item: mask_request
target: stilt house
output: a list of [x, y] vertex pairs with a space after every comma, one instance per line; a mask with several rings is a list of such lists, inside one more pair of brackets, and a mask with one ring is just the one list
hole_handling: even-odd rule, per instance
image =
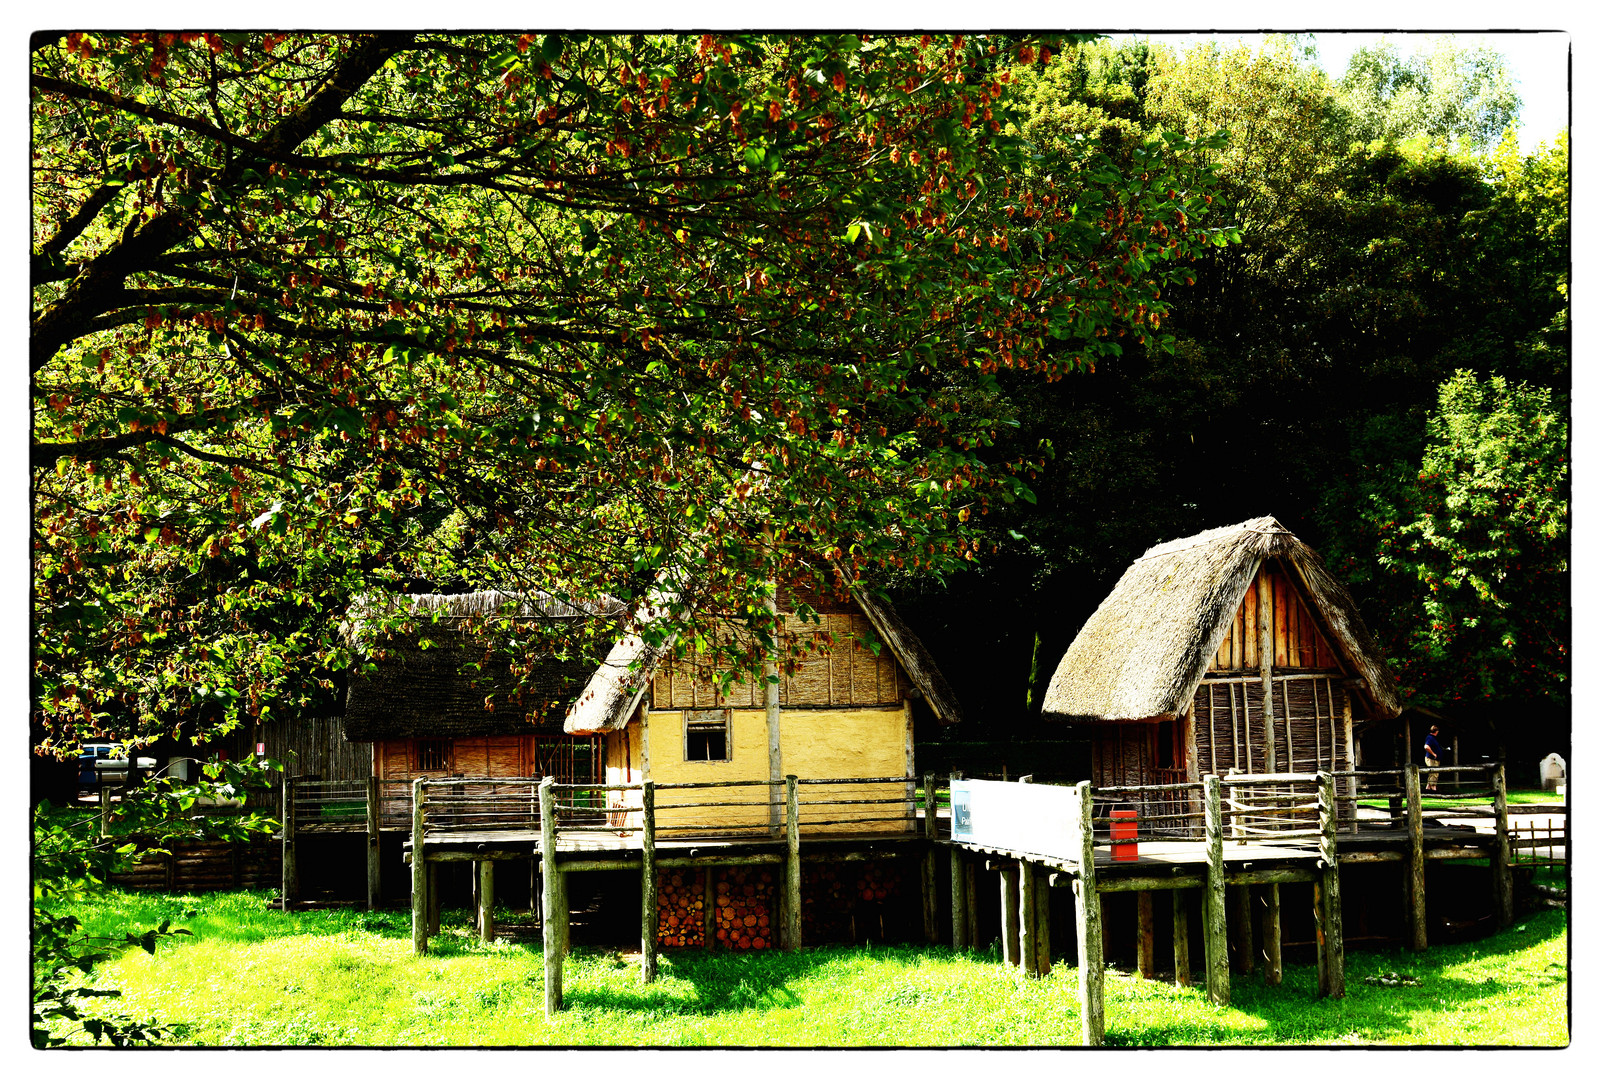
[[1345, 587], [1328, 572], [1319, 556], [1270, 516], [1154, 546], [1133, 563], [1079, 632], [1055, 672], [1043, 702], [1045, 716], [1087, 726], [1092, 742], [1092, 784], [1101, 787], [1183, 783], [1235, 768], [1248, 773], [1335, 771], [1356, 768], [1356, 733], [1365, 725], [1396, 718], [1401, 710], [1398, 687]]
[[[407, 597], [413, 615], [423, 620], [411, 634], [380, 643], [371, 658], [376, 670], [351, 675], [344, 720], [346, 739], [371, 743], [372, 775], [381, 780], [451, 777], [555, 777], [561, 782], [600, 782], [600, 739], [564, 733], [561, 717], [585, 684], [602, 650], [609, 644], [621, 606], [611, 602], [580, 607], [539, 592], [518, 595], [489, 591], [452, 595], [424, 594]], [[520, 680], [503, 630], [484, 634], [474, 630], [488, 618], [508, 614], [514, 627], [535, 622], [562, 630], [569, 653], [532, 658], [530, 675]]]
[[[958, 704], [924, 646], [887, 603], [861, 590], [845, 599], [780, 590], [775, 604], [783, 619], [783, 634], [807, 649], [793, 672], [770, 680], [760, 672], [720, 689], [710, 665], [672, 637], [651, 645], [639, 631], [623, 637], [596, 669], [566, 718], [565, 731], [573, 737], [602, 739], [606, 783], [764, 781], [780, 784], [788, 773], [805, 779], [913, 778], [916, 774], [913, 746], [913, 711], [925, 709], [932, 720], [944, 726], [961, 719]], [[770, 822], [767, 788], [760, 788], [761, 808], [728, 805], [728, 795], [717, 790], [675, 792], [674, 802], [725, 803], [699, 812], [679, 811], [664, 827], [766, 827]], [[840, 832], [884, 831], [883, 811], [864, 800], [860, 808], [836, 805], [824, 813]], [[742, 631], [733, 620], [714, 620], [710, 633], [735, 636]], [[821, 618], [815, 623], [792, 614], [803, 599]], [[817, 815], [802, 807], [800, 821], [807, 827]], [[645, 613], [645, 624], [661, 616]]]

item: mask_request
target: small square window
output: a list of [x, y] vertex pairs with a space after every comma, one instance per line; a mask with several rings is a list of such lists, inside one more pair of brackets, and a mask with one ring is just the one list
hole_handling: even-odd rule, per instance
[[731, 759], [731, 740], [729, 736], [729, 710], [709, 710], [705, 711], [686, 711], [685, 716], [685, 761], [727, 761]]
[[451, 768], [452, 739], [417, 739], [416, 744], [416, 772], [449, 772]]

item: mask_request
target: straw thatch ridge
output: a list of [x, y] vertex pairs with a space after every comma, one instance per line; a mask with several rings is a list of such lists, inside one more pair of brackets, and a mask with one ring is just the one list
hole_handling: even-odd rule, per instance
[[1263, 517], [1152, 547], [1132, 564], [1077, 635], [1054, 674], [1042, 705], [1045, 716], [1071, 720], [1141, 720], [1174, 718], [1185, 709], [1227, 633], [1245, 593], [1265, 560], [1276, 559], [1293, 575], [1328, 630], [1347, 671], [1362, 677], [1372, 716], [1388, 718], [1400, 714], [1399, 689], [1345, 587], [1326, 570], [1320, 557], [1273, 518]]
[[[563, 711], [583, 687], [612, 629], [590, 625], [596, 620], [612, 623], [623, 607], [608, 597], [594, 603], [575, 604], [543, 592], [509, 593], [490, 590], [463, 594], [412, 594], [383, 604], [394, 614], [414, 617], [413, 630], [374, 644], [375, 672], [351, 671], [345, 711], [345, 738], [353, 742], [416, 737], [469, 737], [558, 731]], [[535, 622], [556, 630], [568, 655], [534, 658], [529, 673], [521, 678], [512, 670], [513, 658], [495, 644], [503, 629], [495, 627], [495, 616], [510, 618], [514, 628]], [[352, 609], [349, 635], [380, 611], [380, 601], [363, 598]]]
[[[570, 734], [590, 734], [622, 730], [651, 685], [656, 671], [679, 637], [674, 630], [652, 645], [638, 633], [630, 633], [619, 640], [592, 676], [567, 715], [563, 730]], [[961, 720], [960, 706], [925, 646], [900, 618], [889, 603], [871, 596], [864, 590], [852, 590], [852, 595], [942, 726]], [[640, 613], [638, 626], [651, 626], [664, 620], [676, 594], [653, 596], [651, 603]]]

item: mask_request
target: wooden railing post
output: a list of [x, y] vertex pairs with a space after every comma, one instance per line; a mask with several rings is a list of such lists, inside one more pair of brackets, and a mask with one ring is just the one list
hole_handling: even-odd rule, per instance
[[426, 809], [425, 780], [419, 778], [413, 782], [412, 835], [412, 925], [414, 956], [421, 956], [427, 954], [430, 916], [429, 878], [425, 855], [425, 819]]
[[1223, 855], [1223, 827], [1220, 777], [1210, 773], [1204, 779], [1204, 791], [1207, 865], [1206, 883], [1203, 892], [1203, 927], [1208, 998], [1216, 1005], [1229, 1005], [1230, 996], [1227, 937], [1225, 869]]
[[1100, 1046], [1104, 1040], [1104, 961], [1099, 894], [1097, 890], [1094, 858], [1093, 817], [1093, 799], [1090, 782], [1084, 781], [1076, 785], [1078, 794], [1079, 839], [1077, 857], [1078, 866], [1073, 885], [1076, 904], [1076, 931], [1079, 965], [1079, 996], [1083, 1046]]
[[376, 910], [382, 903], [380, 848], [380, 789], [378, 777], [370, 776], [367, 781], [367, 799], [366, 814], [367, 848], [366, 875], [368, 910]]
[[1425, 859], [1422, 830], [1422, 799], [1419, 766], [1409, 762], [1405, 768], [1405, 795], [1407, 814], [1408, 851], [1406, 889], [1411, 948], [1415, 951], [1425, 950], [1427, 946], [1425, 891]]
[[540, 843], [541, 870], [543, 878], [542, 901], [542, 928], [544, 967], [544, 1007], [547, 1018], [562, 1010], [562, 965], [565, 952], [566, 911], [562, 875], [557, 860], [556, 827], [556, 810], [552, 777], [546, 776], [540, 783], [538, 793], [541, 838]]
[[283, 911], [289, 911], [299, 898], [299, 885], [295, 836], [295, 779], [286, 775], [283, 782], [282, 859], [282, 879], [281, 886]]
[[1491, 768], [1491, 782], [1493, 787], [1496, 837], [1496, 848], [1492, 868], [1492, 883], [1497, 920], [1500, 927], [1505, 928], [1513, 922], [1515, 915], [1508, 813], [1508, 801], [1504, 762], [1498, 762]]
[[[968, 949], [972, 945], [967, 930], [967, 918], [965, 858], [962, 849], [953, 839], [949, 849], [952, 923], [952, 948], [958, 950]], [[953, 785], [958, 779], [957, 774], [951, 774], [950, 781]], [[953, 797], [952, 824], [954, 834], [954, 801]]]
[[797, 951], [801, 945], [802, 931], [801, 871], [799, 843], [798, 777], [792, 773], [785, 777], [785, 817], [786, 829], [785, 900], [783, 915], [783, 948], [787, 951]]
[[930, 943], [938, 943], [938, 904], [936, 892], [936, 865], [937, 807], [935, 786], [936, 778], [934, 773], [926, 773], [923, 780], [924, 786], [923, 808], [924, 812], [923, 829], [927, 847], [922, 860], [922, 895], [924, 939]]
[[654, 982], [657, 968], [656, 953], [658, 922], [657, 887], [655, 844], [655, 782], [648, 779], [643, 781], [642, 800], [642, 871], [641, 952], [643, 982], [647, 984]]
[[1336, 837], [1337, 822], [1336, 787], [1332, 773], [1318, 772], [1318, 793], [1320, 837], [1319, 844], [1320, 878], [1314, 884], [1319, 970], [1319, 991], [1321, 995], [1339, 998], [1345, 995], [1343, 960], [1343, 916]]
[[98, 791], [100, 835], [103, 839], [109, 832], [111, 793], [110, 788], [101, 776]]

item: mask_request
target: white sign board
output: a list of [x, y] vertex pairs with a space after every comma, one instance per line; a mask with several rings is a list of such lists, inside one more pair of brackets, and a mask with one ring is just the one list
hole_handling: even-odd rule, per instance
[[1070, 859], [1076, 856], [1080, 844], [1078, 826], [1078, 793], [1076, 788], [1026, 783], [968, 780], [951, 781], [952, 839], [994, 848]]

